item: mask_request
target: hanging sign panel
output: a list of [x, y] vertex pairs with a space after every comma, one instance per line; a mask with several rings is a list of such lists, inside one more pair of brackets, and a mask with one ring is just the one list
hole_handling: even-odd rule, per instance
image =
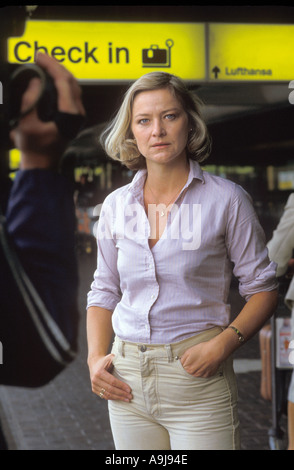
[[209, 80], [244, 81], [288, 81], [294, 79], [294, 25], [225, 24], [218, 23], [214, 24], [209, 24], [209, 43], [208, 56], [209, 64], [208, 68], [209, 72]]
[[182, 23], [86, 22], [40, 21], [30, 20], [26, 23], [25, 33], [22, 37], [8, 38], [8, 60], [12, 63], [29, 63], [34, 62], [35, 56], [38, 51], [49, 53], [62, 63], [74, 74], [77, 79], [84, 81], [108, 81], [133, 80], [150, 71], [164, 70], [191, 81], [204, 80], [206, 72], [205, 51], [205, 25], [194, 23]]

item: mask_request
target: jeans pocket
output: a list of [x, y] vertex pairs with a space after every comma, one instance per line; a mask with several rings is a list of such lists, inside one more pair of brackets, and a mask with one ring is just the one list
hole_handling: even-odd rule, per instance
[[223, 367], [222, 363], [216, 373], [209, 377], [197, 377], [191, 374], [186, 370], [181, 362], [180, 358], [176, 357], [175, 362], [178, 368], [183, 375], [190, 378], [190, 379], [207, 381], [210, 379], [217, 377], [222, 377], [223, 375]]

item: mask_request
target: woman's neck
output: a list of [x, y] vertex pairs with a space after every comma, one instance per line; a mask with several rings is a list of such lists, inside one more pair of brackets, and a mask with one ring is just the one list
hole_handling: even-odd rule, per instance
[[159, 165], [147, 164], [147, 178], [146, 180], [149, 187], [151, 187], [154, 193], [168, 194], [174, 191], [177, 187], [180, 189], [186, 183], [189, 172], [189, 161], [187, 160], [181, 162], [181, 164]]

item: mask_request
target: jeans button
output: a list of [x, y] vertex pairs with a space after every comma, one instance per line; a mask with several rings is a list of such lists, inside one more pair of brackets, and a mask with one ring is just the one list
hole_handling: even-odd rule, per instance
[[141, 352], [145, 352], [146, 350], [146, 346], [144, 345], [143, 344], [140, 348]]

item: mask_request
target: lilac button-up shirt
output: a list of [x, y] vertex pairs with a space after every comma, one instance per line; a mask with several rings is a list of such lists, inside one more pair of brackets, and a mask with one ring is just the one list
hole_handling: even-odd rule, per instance
[[131, 183], [111, 193], [103, 203], [97, 231], [98, 249], [98, 262], [88, 299], [88, 306], [100, 306], [113, 312], [112, 319], [114, 331], [121, 339], [141, 343], [172, 343], [189, 337], [214, 326], [227, 326], [230, 320], [230, 306], [227, 302], [232, 273], [239, 279], [240, 294], [247, 300], [257, 292], [274, 290], [277, 286], [275, 274], [276, 264], [269, 261], [264, 234], [251, 203], [250, 196], [237, 184], [201, 170], [198, 163], [190, 160], [190, 170], [187, 182], [171, 209], [163, 235], [153, 248], [149, 248], [150, 226], [144, 207], [143, 190], [147, 170], [139, 170]]

